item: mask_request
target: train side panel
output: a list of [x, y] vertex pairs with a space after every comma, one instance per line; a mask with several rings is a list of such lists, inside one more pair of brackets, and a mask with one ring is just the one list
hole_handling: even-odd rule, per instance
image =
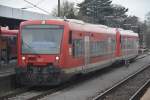
[[[66, 59], [67, 62], [65, 66], [64, 64], [64, 70], [68, 73], [88, 73], [88, 72], [104, 68], [104, 67], [108, 67], [108, 65], [110, 65], [115, 61], [115, 57], [116, 37], [115, 32], [114, 34], [112, 33], [108, 34], [107, 32], [105, 33], [101, 33], [100, 31], [96, 33], [94, 32], [79, 30], [72, 30], [70, 29], [71, 41], [69, 44], [68, 53], [65, 59]], [[68, 41], [70, 41], [69, 39], [68, 37]], [[66, 65], [66, 69], [65, 67]]]
[[135, 59], [133, 58], [137, 57], [138, 53], [138, 40], [139, 38], [137, 34], [132, 32], [133, 31], [127, 31], [123, 30], [125, 31], [120, 31], [120, 60], [126, 60]]

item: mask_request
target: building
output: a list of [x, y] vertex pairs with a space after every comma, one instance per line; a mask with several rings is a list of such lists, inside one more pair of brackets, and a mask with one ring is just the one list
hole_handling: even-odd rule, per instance
[[8, 7], [6, 6], [0, 5], [0, 26], [6, 27], [7, 26], [11, 29], [17, 29], [19, 27], [19, 23], [22, 21], [27, 20], [34, 20], [39, 19], [44, 20], [54, 18], [50, 15], [47, 15], [34, 12], [24, 10], [15, 8]]

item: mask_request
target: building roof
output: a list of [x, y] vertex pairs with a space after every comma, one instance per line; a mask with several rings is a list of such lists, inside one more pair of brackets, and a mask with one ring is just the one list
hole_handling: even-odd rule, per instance
[[54, 18], [50, 15], [42, 14], [34, 12], [24, 10], [15, 8], [8, 7], [6, 6], [0, 5], [0, 17], [10, 18], [24, 20], [36, 20], [37, 19], [44, 20]]

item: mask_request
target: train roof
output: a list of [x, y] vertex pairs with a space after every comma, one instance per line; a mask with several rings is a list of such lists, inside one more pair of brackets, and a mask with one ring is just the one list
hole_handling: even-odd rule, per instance
[[138, 34], [134, 32], [131, 30], [125, 30], [121, 29], [119, 30], [121, 35], [123, 35], [134, 36], [138, 37]]
[[[47, 20], [45, 21], [55, 22], [62, 25], [68, 24], [68, 25], [70, 29], [70, 30], [81, 31], [91, 32], [98, 33], [114, 34], [116, 34], [116, 30], [118, 30], [122, 36], [123, 35], [134, 36], [138, 37], [138, 34], [133, 32], [134, 31], [129, 30], [125, 30], [120, 28], [114, 28], [99, 24], [93, 24], [87, 23], [81, 20], [71, 19], [49, 19], [51, 20]], [[44, 20], [35, 20], [33, 21], [26, 21], [22, 23], [22, 25], [36, 23], [42, 23], [40, 22]]]
[[18, 30], [12, 30], [0, 29], [0, 35], [3, 36], [17, 36], [18, 32]]
[[68, 20], [67, 21], [67, 22], [71, 30], [76, 30], [89, 32], [102, 33], [114, 34], [117, 32], [115, 30], [117, 29], [111, 28], [109, 27], [104, 25], [98, 24], [94, 24], [86, 23], [80, 20], [74, 20], [70, 19]]

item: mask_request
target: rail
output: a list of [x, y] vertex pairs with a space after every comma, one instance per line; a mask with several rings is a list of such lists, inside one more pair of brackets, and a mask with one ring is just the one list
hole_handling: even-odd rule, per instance
[[[116, 84], [112, 87], [108, 89], [102, 93], [94, 97], [92, 100], [102, 100], [100, 99], [104, 100], [101, 98], [107, 97], [107, 94], [108, 96], [110, 92], [111, 94], [113, 90], [114, 91], [123, 84], [129, 80], [133, 78], [140, 73], [145, 70], [149, 68], [150, 64], [149, 62], [149, 64], [144, 66], [137, 71], [126, 78]], [[144, 68], [143, 69], [143, 67], [144, 67]], [[105, 100], [106, 100], [106, 99], [105, 98]], [[132, 99], [131, 98], [131, 100], [132, 100]]]
[[146, 91], [147, 89], [150, 85], [150, 79], [136, 92], [129, 100], [137, 100], [141, 98]]

